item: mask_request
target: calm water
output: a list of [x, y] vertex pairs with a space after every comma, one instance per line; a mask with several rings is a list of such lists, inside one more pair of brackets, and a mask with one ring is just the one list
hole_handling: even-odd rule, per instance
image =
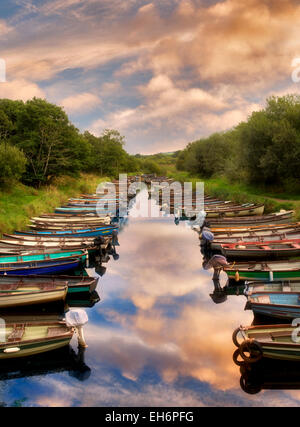
[[[86, 308], [90, 320], [84, 331], [88, 345], [84, 355], [84, 362], [79, 360], [67, 349], [53, 356], [45, 355], [32, 363], [16, 360], [8, 373], [1, 371], [0, 398], [2, 405], [35, 406], [186, 406], [300, 405], [300, 391], [263, 391], [254, 395], [246, 394], [240, 387], [240, 369], [231, 361], [234, 348], [231, 338], [233, 330], [241, 324], [250, 324], [253, 319], [252, 311], [244, 311], [245, 296], [229, 296], [225, 303], [216, 305], [209, 296], [213, 289], [212, 272], [203, 271], [198, 235], [183, 223], [176, 227], [172, 219], [137, 219], [131, 218], [120, 234], [119, 260], [110, 259], [105, 276], [100, 278], [97, 291], [102, 300], [92, 308]], [[75, 339], [71, 346], [77, 352]]]

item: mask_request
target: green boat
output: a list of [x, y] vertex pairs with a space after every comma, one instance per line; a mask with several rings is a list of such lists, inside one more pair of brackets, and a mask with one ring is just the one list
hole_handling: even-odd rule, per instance
[[0, 352], [0, 360], [8, 358], [31, 356], [37, 354], [53, 350], [68, 345], [74, 333], [74, 329], [66, 326], [66, 322], [50, 321], [46, 322], [22, 323], [6, 323], [4, 329], [1, 327]]
[[230, 264], [222, 268], [226, 272], [229, 279], [238, 282], [241, 280], [248, 281], [254, 281], [259, 280], [267, 281], [282, 280], [286, 281], [287, 280], [300, 279], [300, 260], [295, 261], [281, 261], [259, 262], [237, 263]]

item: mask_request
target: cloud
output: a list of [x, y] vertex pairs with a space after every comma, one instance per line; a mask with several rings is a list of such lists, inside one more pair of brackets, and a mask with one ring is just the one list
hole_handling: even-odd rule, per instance
[[75, 95], [67, 97], [60, 101], [60, 105], [61, 105], [70, 113], [76, 113], [80, 112], [85, 113], [93, 109], [101, 104], [101, 100], [100, 99], [97, 95], [89, 93], [80, 93]]
[[[77, 93], [66, 89], [64, 97], [78, 96], [103, 92], [102, 106], [104, 113], [99, 120], [95, 120], [97, 104], [90, 101], [92, 117], [90, 129], [95, 130], [103, 125], [125, 130], [130, 151], [150, 151], [162, 143], [161, 151], [175, 143], [180, 145], [205, 135], [225, 125], [225, 129], [243, 120], [256, 105], [262, 105], [267, 94], [280, 91], [291, 84], [291, 60], [300, 55], [298, 43], [299, 33], [300, 4], [292, 0], [279, 1], [275, 0], [226, 0], [215, 2], [200, 2], [195, 0], [151, 2], [142, 0], [119, 1], [71, 0], [66, 1], [56, 0], [44, 2], [38, 10], [32, 2], [27, 2], [17, 21], [0, 22], [0, 33], [14, 28], [4, 40], [1, 56], [6, 59], [10, 80], [38, 82], [59, 79], [67, 86], [73, 83], [68, 80], [67, 71], [72, 76], [72, 70], [80, 70]], [[58, 96], [54, 101], [62, 101]]]
[[8, 25], [6, 21], [2, 20], [0, 20], [0, 36], [2, 37], [11, 31], [12, 31], [13, 28]]
[[36, 84], [32, 82], [28, 81], [24, 79], [14, 79], [16, 80], [8, 81], [5, 83], [0, 83], [0, 98], [6, 98], [14, 100], [21, 100], [26, 101], [34, 97], [42, 98], [46, 97], [44, 91]]

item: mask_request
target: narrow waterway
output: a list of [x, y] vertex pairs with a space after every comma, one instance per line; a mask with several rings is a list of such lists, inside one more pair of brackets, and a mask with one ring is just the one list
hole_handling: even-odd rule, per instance
[[[11, 373], [0, 377], [0, 399], [2, 405], [35, 406], [186, 406], [300, 405], [300, 391], [265, 391], [252, 395], [246, 394], [240, 387], [240, 369], [231, 361], [234, 348], [231, 337], [233, 330], [241, 324], [250, 324], [253, 318], [252, 311], [244, 311], [245, 296], [229, 296], [223, 304], [215, 305], [210, 296], [213, 290], [212, 272], [203, 270], [198, 235], [183, 221], [177, 227], [172, 218], [129, 218], [128, 223], [119, 234], [118, 260], [111, 259], [107, 264], [107, 272], [100, 278], [97, 290], [101, 300], [91, 308], [86, 308], [90, 321], [85, 327], [86, 340], [89, 346], [79, 362], [74, 353], [61, 352], [55, 357], [45, 354], [42, 359], [24, 370], [24, 362], [16, 361]], [[76, 342], [73, 338], [72, 347], [77, 353]]]

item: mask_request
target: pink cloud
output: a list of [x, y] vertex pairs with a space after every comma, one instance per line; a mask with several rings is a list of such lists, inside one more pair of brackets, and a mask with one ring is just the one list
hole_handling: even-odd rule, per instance
[[87, 112], [93, 109], [101, 104], [101, 100], [100, 99], [97, 95], [90, 93], [85, 92], [87, 93], [81, 93], [71, 96], [67, 97], [60, 101], [60, 105], [62, 105], [67, 111], [68, 112], [72, 113], [81, 112]]
[[10, 81], [0, 84], [0, 98], [6, 98], [14, 100], [21, 100], [26, 101], [34, 97], [44, 98], [45, 94], [43, 90], [36, 84], [23, 79], [18, 79]]

